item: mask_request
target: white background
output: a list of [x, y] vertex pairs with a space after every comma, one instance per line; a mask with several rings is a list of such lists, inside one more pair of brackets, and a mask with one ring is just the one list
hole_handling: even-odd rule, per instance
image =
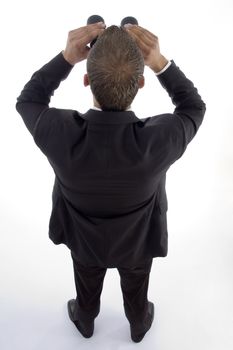
[[[0, 38], [1, 42], [1, 111], [0, 144], [1, 165], [0, 234], [0, 346], [2, 350], [22, 349], [26, 350], [69, 349], [131, 349], [135, 347], [139, 349], [178, 350], [233, 349], [233, 240], [232, 236], [233, 220], [233, 145], [232, 68], [233, 4], [231, 0], [206, 0], [126, 1], [70, 1], [29, 0], [13, 1], [1, 2]], [[47, 236], [50, 211], [53, 173], [46, 159], [36, 146], [15, 109], [16, 98], [33, 73], [64, 49], [68, 31], [84, 25], [91, 14], [99, 14], [103, 16], [107, 25], [119, 24], [122, 18], [129, 15], [136, 16], [140, 24], [159, 36], [162, 53], [169, 59], [173, 59], [198, 88], [207, 106], [205, 119], [196, 138], [189, 146], [184, 156], [169, 170], [167, 188], [169, 200], [168, 222], [169, 230], [169, 254], [166, 259], [154, 259], [149, 290], [149, 299], [155, 302], [155, 322], [141, 344], [131, 343], [128, 324], [124, 314], [117, 270], [108, 270], [102, 296], [102, 310], [96, 321], [95, 335], [89, 340], [82, 338], [68, 318], [66, 310], [66, 301], [75, 296], [71, 259], [66, 246], [54, 246]], [[73, 108], [85, 113], [92, 103], [90, 90], [82, 86], [82, 77], [85, 72], [85, 62], [74, 68], [71, 74], [55, 93], [50, 105], [60, 108]], [[173, 105], [153, 74], [145, 69], [146, 86], [139, 93], [132, 108], [140, 118], [160, 113], [173, 111]]]

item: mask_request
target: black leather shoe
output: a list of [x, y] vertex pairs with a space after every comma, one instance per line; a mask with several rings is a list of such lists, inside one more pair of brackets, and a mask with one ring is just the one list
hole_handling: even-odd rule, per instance
[[77, 320], [74, 319], [75, 300], [76, 299], [70, 299], [67, 304], [68, 312], [70, 320], [74, 323], [76, 327], [83, 336], [83, 337], [88, 338], [89, 338], [93, 335], [94, 329], [94, 320], [89, 322], [84, 322]]
[[147, 325], [145, 330], [142, 331], [138, 328], [140, 327], [130, 326], [131, 333], [131, 337], [133, 341], [137, 343], [141, 341], [144, 337], [145, 335], [151, 327], [152, 324], [154, 319], [154, 304], [151, 302], [149, 302], [148, 305], [148, 315], [146, 321]]

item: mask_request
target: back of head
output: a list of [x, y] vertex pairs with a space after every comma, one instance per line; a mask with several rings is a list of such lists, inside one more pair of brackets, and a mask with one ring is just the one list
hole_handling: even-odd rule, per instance
[[132, 102], [139, 88], [138, 84], [139, 78], [143, 75], [144, 67], [144, 61], [141, 52], [134, 41], [130, 36], [123, 28], [115, 26], [109, 26], [98, 39], [90, 51], [87, 60], [87, 72], [92, 92], [100, 106], [103, 110], [120, 111], [125, 110]]

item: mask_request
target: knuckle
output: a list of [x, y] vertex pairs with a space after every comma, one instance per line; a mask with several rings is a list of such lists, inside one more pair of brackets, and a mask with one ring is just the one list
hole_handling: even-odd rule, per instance
[[70, 40], [73, 35], [74, 31], [74, 30], [70, 30], [68, 33], [68, 37]]

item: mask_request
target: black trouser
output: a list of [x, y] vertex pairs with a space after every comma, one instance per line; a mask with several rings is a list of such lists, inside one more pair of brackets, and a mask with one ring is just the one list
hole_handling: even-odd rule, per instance
[[[121, 288], [123, 296], [125, 314], [131, 325], [136, 325], [141, 323], [147, 317], [148, 303], [147, 295], [148, 289], [150, 272], [152, 264], [152, 259], [144, 264], [133, 268], [117, 267], [121, 281]], [[75, 309], [75, 319], [82, 321], [91, 321], [99, 314], [100, 308], [100, 300], [104, 279], [107, 269], [108, 268], [92, 267], [84, 266], [77, 262], [75, 255], [71, 253], [73, 261], [75, 285], [76, 285], [76, 291], [77, 295]]]

